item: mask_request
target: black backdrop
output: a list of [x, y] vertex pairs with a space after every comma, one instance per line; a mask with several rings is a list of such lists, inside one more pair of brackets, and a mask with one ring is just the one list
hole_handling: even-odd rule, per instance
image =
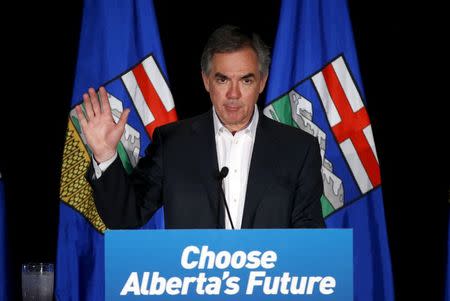
[[[386, 216], [397, 300], [405, 300], [422, 297], [426, 300], [441, 300], [444, 284], [448, 207], [448, 149], [445, 145], [448, 140], [448, 113], [445, 109], [445, 103], [448, 99], [445, 86], [438, 83], [440, 64], [445, 61], [438, 41], [441, 23], [437, 13], [443, 8], [382, 3], [367, 3], [355, 0], [349, 2], [350, 10], [370, 116], [381, 167]], [[5, 182], [9, 261], [11, 270], [10, 285], [14, 300], [20, 300], [20, 263], [28, 261], [55, 261], [59, 200], [58, 196], [59, 174], [77, 53], [82, 5], [82, 1], [60, 1], [53, 3], [39, 1], [39, 3], [20, 4], [2, 9], [2, 91], [0, 113], [1, 130], [0, 169]], [[207, 95], [203, 90], [199, 70], [199, 58], [206, 36], [221, 23], [232, 23], [250, 27], [259, 32], [268, 44], [273, 45], [278, 19], [279, 1], [202, 1], [194, 3], [178, 1], [156, 0], [155, 5], [170, 83], [179, 117], [186, 118], [208, 110], [210, 105]]]

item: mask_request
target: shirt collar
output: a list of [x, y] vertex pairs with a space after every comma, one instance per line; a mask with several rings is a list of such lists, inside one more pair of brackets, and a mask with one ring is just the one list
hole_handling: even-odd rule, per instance
[[[243, 131], [253, 137], [255, 137], [257, 126], [259, 119], [259, 113], [256, 103], [255, 106], [252, 118], [247, 126], [239, 131], [237, 132], [241, 132]], [[217, 135], [221, 132], [226, 131], [230, 132], [222, 123], [218, 117], [217, 113], [213, 105], [213, 113], [214, 129], [215, 135]]]

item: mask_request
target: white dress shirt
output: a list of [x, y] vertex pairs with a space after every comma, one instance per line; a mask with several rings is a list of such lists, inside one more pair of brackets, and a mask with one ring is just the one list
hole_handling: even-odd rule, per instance
[[[232, 221], [235, 229], [240, 229], [241, 227], [246, 195], [248, 177], [259, 116], [257, 107], [255, 106], [254, 114], [249, 124], [243, 129], [237, 132], [233, 135], [221, 122], [213, 108], [213, 113], [215, 136], [218, 164], [220, 171], [225, 165], [229, 170], [228, 174], [223, 181], [223, 187], [227, 203], [229, 208]], [[225, 208], [225, 229], [231, 229], [231, 225]]]
[[104, 171], [114, 162], [118, 155], [116, 150], [116, 152], [115, 155], [111, 158], [106, 161], [99, 163], [97, 163], [93, 155], [92, 156], [92, 161], [95, 173], [96, 180], [97, 179], [99, 179]]
[[[237, 132], [233, 135], [220, 121], [213, 106], [213, 114], [215, 138], [219, 171], [225, 166], [229, 169], [228, 174], [223, 181], [223, 188], [233, 224], [235, 229], [240, 229], [241, 227], [244, 208], [248, 177], [259, 116], [256, 104], [254, 114], [249, 124], [243, 129]], [[117, 152], [112, 158], [104, 162], [98, 164], [92, 156], [92, 160], [95, 172], [95, 176], [98, 180], [104, 171], [112, 164], [117, 157]], [[225, 229], [231, 229], [231, 224], [229, 221], [226, 209], [224, 209], [225, 213]]]

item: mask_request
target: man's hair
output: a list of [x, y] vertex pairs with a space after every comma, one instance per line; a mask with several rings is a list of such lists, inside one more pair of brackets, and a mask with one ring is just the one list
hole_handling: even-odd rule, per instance
[[229, 25], [223, 25], [214, 31], [209, 38], [206, 44], [201, 57], [201, 69], [205, 74], [209, 74], [211, 67], [211, 61], [215, 53], [231, 53], [248, 47], [252, 49], [256, 52], [259, 66], [259, 70], [262, 74], [267, 75], [269, 70], [270, 60], [270, 52], [269, 48], [257, 34], [246, 32], [237, 26]]

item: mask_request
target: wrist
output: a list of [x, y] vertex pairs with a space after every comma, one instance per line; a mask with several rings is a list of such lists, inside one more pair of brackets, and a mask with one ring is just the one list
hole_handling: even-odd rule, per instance
[[93, 157], [97, 164], [101, 164], [102, 163], [110, 160], [116, 155], [116, 151], [115, 151], [111, 153], [101, 154], [93, 154]]

